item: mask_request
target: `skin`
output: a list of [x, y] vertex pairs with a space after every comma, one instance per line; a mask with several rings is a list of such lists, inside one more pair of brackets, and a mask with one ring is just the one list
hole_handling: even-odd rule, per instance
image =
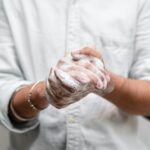
[[[102, 90], [100, 89], [95, 92], [100, 96], [102, 96], [114, 104], [123, 111], [124, 111], [130, 114], [137, 115], [150, 116], [150, 81], [141, 80], [137, 80], [125, 78], [121, 76], [119, 76], [111, 72], [107, 71], [108, 74], [111, 80], [110, 79], [109, 85], [113, 85], [113, 89], [110, 93], [105, 91], [102, 95]], [[16, 93], [11, 102], [14, 108], [19, 115], [25, 118], [33, 118], [37, 116], [44, 108], [48, 107], [49, 103], [46, 99], [45, 95], [45, 91], [46, 83], [43, 81], [35, 87], [35, 88], [32, 95], [32, 101], [35, 106], [41, 110], [37, 111], [32, 110], [27, 102], [27, 97], [28, 93], [31, 88], [32, 85], [28, 86], [27, 86]], [[83, 55], [95, 57], [99, 59], [103, 59], [100, 53], [90, 48], [84, 48], [84, 49], [74, 52], [71, 55], [77, 59], [78, 59]], [[18, 123], [20, 123], [20, 121], [16, 119], [10, 111], [11, 116], [10, 114], [12, 120]], [[58, 107], [57, 106], [59, 106], [54, 103], [54, 107], [56, 105], [56, 108], [61, 108], [65, 106], [61, 105]], [[82, 97], [82, 96], [78, 99], [79, 101]], [[82, 65], [83, 68], [86, 65]], [[65, 88], [62, 90], [66, 90]], [[72, 97], [72, 95], [69, 96]], [[71, 63], [73, 62], [68, 62]]]
[[47, 83], [47, 95], [50, 95], [51, 99], [51, 104], [58, 108], [66, 107], [66, 106], [75, 102], [81, 99], [90, 93], [95, 93], [100, 91], [98, 90], [102, 91], [107, 88], [107, 84], [108, 80], [107, 75], [106, 77], [107, 72], [102, 61], [94, 56], [89, 55], [91, 56], [80, 54], [72, 54], [72, 56], [68, 55], [64, 57], [57, 63], [56, 67], [51, 69]]

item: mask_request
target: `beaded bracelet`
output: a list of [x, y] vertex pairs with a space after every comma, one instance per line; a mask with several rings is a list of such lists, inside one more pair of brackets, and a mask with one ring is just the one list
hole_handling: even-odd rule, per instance
[[18, 114], [15, 110], [12, 103], [10, 103], [10, 108], [11, 112], [16, 119], [22, 122], [27, 122], [33, 120], [35, 118], [29, 118], [31, 119], [22, 117], [19, 115]]
[[[22, 117], [17, 113], [13, 106], [13, 104], [14, 103], [10, 102], [10, 110], [14, 117], [18, 120], [22, 122], [27, 122], [32, 120], [35, 118], [30, 118], [32, 119]], [[22, 85], [17, 88], [12, 96], [11, 101], [13, 99], [17, 92], [18, 92], [22, 89], [28, 85]]]
[[[39, 111], [39, 109], [35, 107], [36, 106], [32, 103], [31, 98], [32, 100], [32, 93], [35, 87], [41, 82], [43, 81], [39, 81], [35, 83], [31, 88], [28, 94], [28, 97], [27, 101], [30, 107], [35, 111]], [[10, 109], [14, 117], [18, 120], [22, 122], [27, 122], [32, 120], [35, 118], [25, 118], [19, 115], [14, 108], [12, 102], [10, 104]], [[23, 86], [18, 87], [15, 91], [11, 99], [13, 99], [13, 98], [16, 94], [18, 92], [26, 86], [27, 85], [23, 85]]]
[[39, 81], [35, 83], [31, 88], [28, 94], [28, 98], [27, 101], [30, 107], [35, 111], [39, 111], [39, 109], [33, 104], [31, 100], [32, 100], [32, 94], [35, 87], [41, 82], [43, 81]]

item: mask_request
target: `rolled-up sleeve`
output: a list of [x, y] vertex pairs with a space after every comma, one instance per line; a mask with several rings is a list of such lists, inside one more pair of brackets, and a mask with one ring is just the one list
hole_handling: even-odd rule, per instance
[[32, 83], [30, 81], [26, 81], [23, 77], [20, 66], [18, 63], [17, 58], [15, 51], [15, 47], [11, 33], [11, 30], [9, 26], [5, 12], [4, 12], [2, 0], [0, 0], [0, 122], [11, 131], [14, 132], [21, 133], [26, 132], [34, 128], [38, 125], [38, 121], [36, 120], [33, 121], [25, 124], [20, 125], [22, 126], [12, 124], [8, 116], [8, 105], [11, 98], [16, 88], [17, 88], [22, 85], [27, 85]]
[[131, 78], [143, 80], [150, 80], [150, 0], [143, 0], [139, 1], [142, 2], [142, 5], [140, 4], [138, 17], [136, 33], [135, 44], [135, 50], [134, 61], [130, 71], [130, 75], [129, 75]]

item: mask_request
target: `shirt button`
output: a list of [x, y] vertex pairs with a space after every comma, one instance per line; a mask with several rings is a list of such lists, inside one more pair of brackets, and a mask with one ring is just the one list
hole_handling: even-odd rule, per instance
[[72, 116], [71, 115], [68, 119], [68, 122], [72, 124], [75, 123], [76, 123], [76, 119]]

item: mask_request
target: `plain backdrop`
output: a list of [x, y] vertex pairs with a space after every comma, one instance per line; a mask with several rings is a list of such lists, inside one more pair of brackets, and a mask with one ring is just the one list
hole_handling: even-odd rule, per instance
[[[146, 120], [142, 118], [140, 118], [139, 121], [139, 136], [149, 147], [150, 150], [150, 120], [149, 122]], [[7, 150], [8, 145], [9, 143], [9, 139], [8, 132], [5, 128], [0, 125], [0, 150]]]

